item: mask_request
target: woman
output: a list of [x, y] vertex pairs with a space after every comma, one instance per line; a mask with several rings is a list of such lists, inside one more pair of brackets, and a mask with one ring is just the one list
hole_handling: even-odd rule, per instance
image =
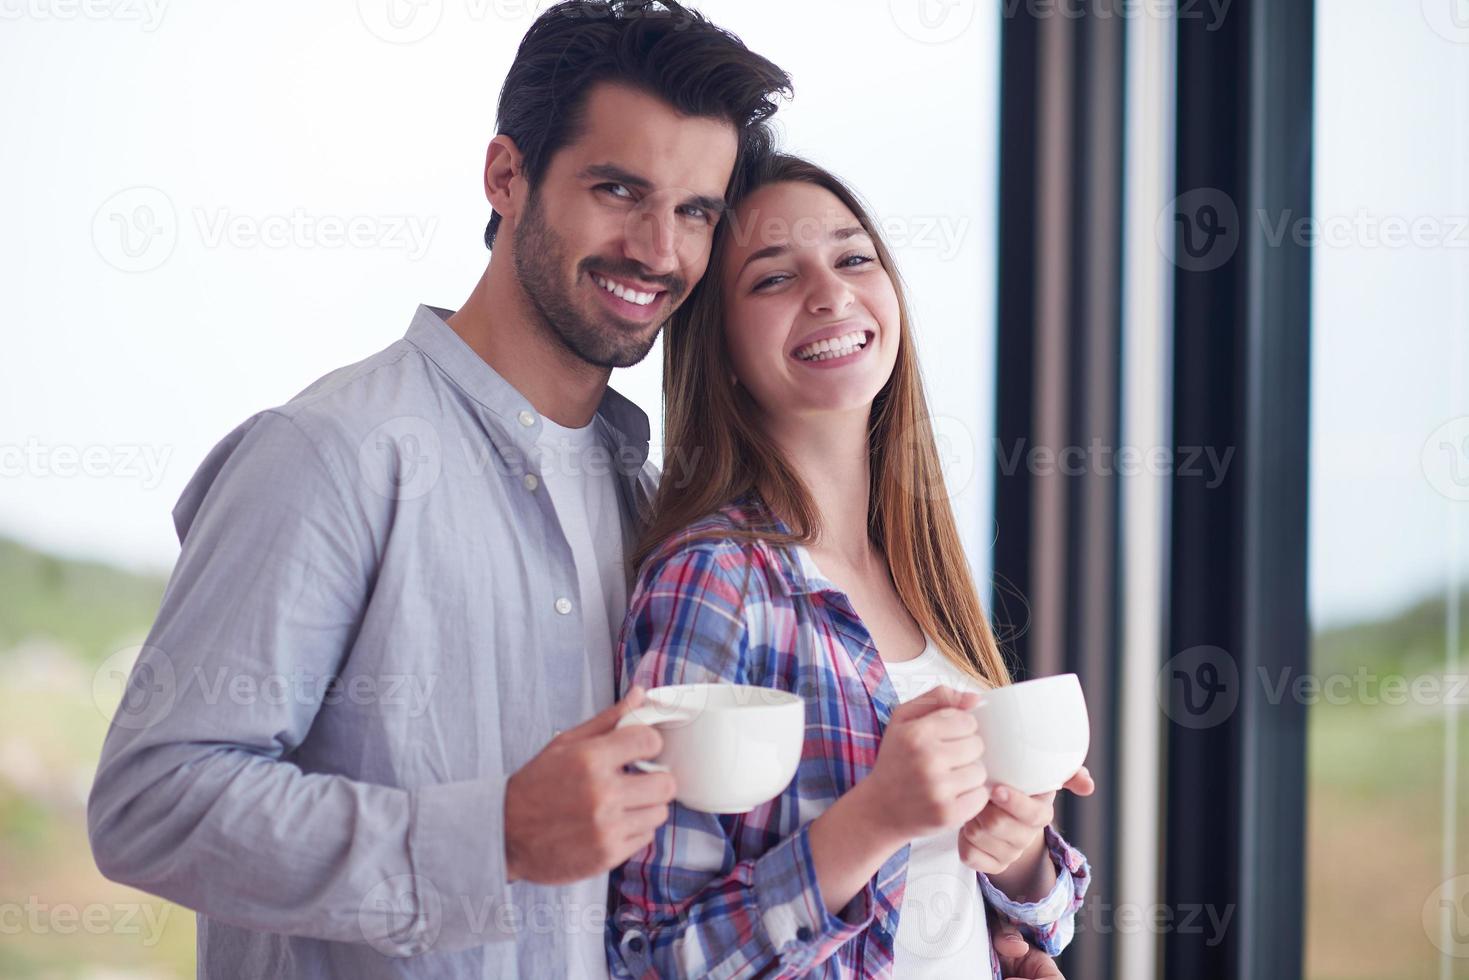
[[[621, 689], [715, 680], [796, 690], [807, 702], [807, 742], [797, 775], [782, 795], [744, 815], [716, 816], [677, 806], [652, 843], [614, 874], [608, 950], [615, 971], [645, 976], [815, 975], [837, 977], [1000, 976], [985, 927], [986, 904], [1028, 927], [1032, 940], [1054, 956], [1066, 943], [1090, 874], [1085, 859], [1050, 830], [1051, 800], [985, 784], [981, 744], [968, 711], [983, 688], [1010, 680], [971, 581], [942, 483], [905, 308], [890, 254], [857, 198], [834, 176], [800, 159], [771, 153], [754, 162], [743, 195], [716, 240], [707, 274], [665, 333], [665, 456], [688, 481], [665, 477], [637, 557], [641, 573], [622, 636], [617, 675]], [[1066, 788], [1089, 794], [1091, 782], [1083, 769]]]

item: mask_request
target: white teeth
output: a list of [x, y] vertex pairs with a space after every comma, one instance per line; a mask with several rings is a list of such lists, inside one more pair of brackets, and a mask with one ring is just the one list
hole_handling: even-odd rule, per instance
[[649, 305], [658, 294], [650, 292], [641, 292], [629, 289], [618, 283], [594, 275], [593, 280], [597, 285], [612, 294], [636, 305]]
[[817, 341], [798, 349], [794, 354], [798, 359], [806, 361], [820, 361], [848, 355], [866, 346], [867, 336], [864, 331], [855, 331], [845, 336]]

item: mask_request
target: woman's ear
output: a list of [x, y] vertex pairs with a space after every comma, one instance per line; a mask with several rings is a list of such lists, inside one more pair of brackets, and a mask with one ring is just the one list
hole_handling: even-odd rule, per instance
[[526, 184], [521, 153], [514, 140], [505, 134], [499, 134], [493, 138], [488, 147], [484, 171], [484, 183], [487, 200], [503, 220], [513, 224], [524, 204]]

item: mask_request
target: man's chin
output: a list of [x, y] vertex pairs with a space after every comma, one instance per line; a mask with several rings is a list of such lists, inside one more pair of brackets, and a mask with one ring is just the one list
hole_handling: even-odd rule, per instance
[[625, 368], [634, 366], [646, 358], [654, 344], [663, 323], [650, 327], [643, 324], [604, 322], [595, 338], [583, 338], [568, 344], [576, 355], [588, 363], [605, 368]]

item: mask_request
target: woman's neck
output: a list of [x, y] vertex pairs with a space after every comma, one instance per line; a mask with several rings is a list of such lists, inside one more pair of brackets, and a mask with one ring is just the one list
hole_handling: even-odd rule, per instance
[[873, 555], [868, 529], [870, 494], [870, 473], [868, 435], [868, 410], [801, 416], [787, 419], [767, 430], [809, 493], [823, 530], [811, 549], [818, 554], [829, 554], [855, 567], [864, 567]]

